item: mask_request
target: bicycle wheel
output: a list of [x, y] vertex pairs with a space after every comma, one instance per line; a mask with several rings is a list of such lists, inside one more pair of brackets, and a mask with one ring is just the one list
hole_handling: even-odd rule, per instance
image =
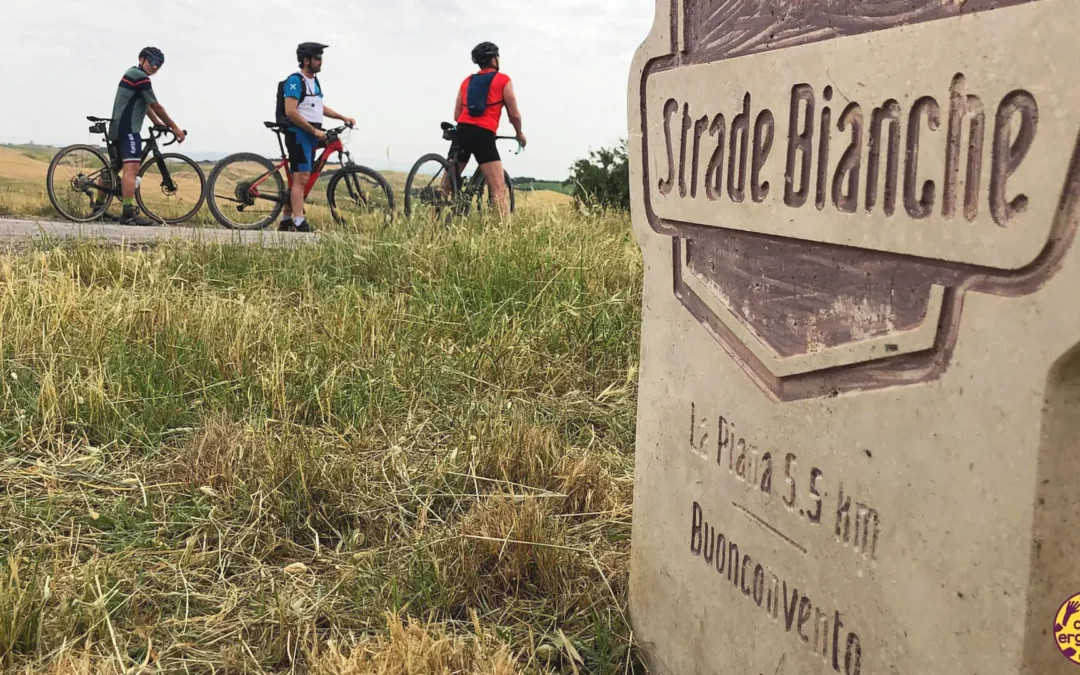
[[414, 211], [418, 213], [425, 211], [435, 218], [445, 215], [448, 220], [452, 215], [452, 206], [459, 193], [459, 186], [456, 175], [449, 162], [440, 155], [433, 153], [422, 156], [413, 166], [406, 180], [404, 196], [404, 205], [406, 217], [411, 217]]
[[135, 194], [138, 206], [153, 219], [170, 224], [177, 224], [187, 221], [197, 213], [204, 201], [206, 179], [204, 173], [197, 163], [185, 156], [179, 154], [165, 153], [156, 158], [151, 157], [141, 168], [138, 174], [140, 180]]
[[[484, 175], [477, 169], [475, 180], [476, 184], [475, 190], [470, 201], [470, 205], [475, 207], [476, 211], [482, 213], [487, 210], [497, 211], [497, 207], [495, 203], [495, 197], [487, 187], [486, 181]], [[515, 210], [515, 194], [509, 173], [504, 170], [504, 182], [508, 193], [509, 209], [512, 214]]]
[[238, 153], [222, 159], [211, 172], [207, 180], [206, 196], [207, 204], [214, 218], [224, 226], [231, 229], [262, 229], [274, 221], [281, 212], [288, 198], [284, 180], [279, 169], [265, 157], [252, 153]]
[[381, 227], [393, 221], [394, 200], [392, 188], [383, 176], [370, 168], [358, 165], [347, 165], [336, 173], [329, 182], [327, 189], [327, 199], [333, 219], [339, 224], [353, 223], [365, 219], [375, 219]]
[[66, 147], [54, 156], [47, 171], [46, 184], [48, 197], [54, 209], [65, 219], [76, 222], [88, 222], [99, 218], [107, 211], [121, 183], [109, 160], [101, 150], [93, 146], [80, 144]]

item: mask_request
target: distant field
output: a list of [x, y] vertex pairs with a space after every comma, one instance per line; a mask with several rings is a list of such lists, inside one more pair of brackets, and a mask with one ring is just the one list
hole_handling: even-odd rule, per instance
[[515, 185], [515, 189], [525, 191], [529, 190], [542, 191], [550, 191], [562, 194], [569, 195], [573, 195], [573, 186], [564, 184], [557, 181], [534, 181], [532, 182]]
[[0, 145], [0, 148], [14, 150], [26, 157], [30, 159], [47, 163], [50, 162], [58, 148], [53, 146], [30, 144], [23, 144], [21, 145]]
[[36, 146], [0, 146], [0, 216], [9, 216], [18, 215], [36, 217], [52, 217], [55, 213], [46, 195], [45, 178], [49, 162], [55, 149]]

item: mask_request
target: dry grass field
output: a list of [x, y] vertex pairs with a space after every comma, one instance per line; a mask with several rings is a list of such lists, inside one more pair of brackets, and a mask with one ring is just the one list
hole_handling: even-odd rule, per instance
[[10, 147], [0, 146], [0, 216], [23, 215], [33, 217], [54, 217], [55, 213], [47, 198], [45, 181], [49, 158], [40, 156], [32, 157], [33, 152], [29, 150], [22, 151]]
[[[135, 673], [303, 673], [353, 675], [564, 673], [610, 675], [643, 672], [625, 613], [630, 532], [641, 269], [639, 254], [625, 214], [578, 211], [543, 193], [523, 195], [521, 211], [506, 225], [477, 217], [447, 225], [414, 220], [383, 229], [360, 222], [290, 251], [180, 242], [140, 251], [72, 243], [0, 256], [0, 672], [75, 675]], [[34, 215], [45, 196], [33, 187], [43, 162], [3, 147], [0, 160], [0, 210]]]

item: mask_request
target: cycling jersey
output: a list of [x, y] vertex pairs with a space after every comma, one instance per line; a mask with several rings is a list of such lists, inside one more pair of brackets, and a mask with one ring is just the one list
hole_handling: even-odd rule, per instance
[[[301, 72], [295, 72], [285, 80], [284, 91], [284, 98], [293, 98], [299, 101], [297, 109], [302, 118], [313, 125], [322, 123], [324, 115], [323, 94], [320, 84], [313, 78], [308, 78]], [[301, 86], [304, 90], [304, 99], [300, 101]]]
[[109, 138], [115, 142], [122, 135], [132, 134], [139, 136], [145, 119], [147, 106], [157, 102], [149, 77], [140, 67], [132, 67], [126, 72], [121, 80], [116, 94], [112, 116], [109, 127]]
[[[494, 76], [488, 93], [486, 109], [481, 116], [475, 117], [470, 114], [467, 107], [463, 106], [462, 111], [456, 122], [460, 124], [470, 124], [494, 132], [498, 130], [502, 111], [504, 106], [503, 99], [503, 91], [511, 79], [503, 73], [499, 72]], [[460, 90], [462, 101], [466, 100], [469, 78], [465, 78], [461, 85]], [[479, 71], [480, 74], [493, 72], [494, 69], [489, 68]]]

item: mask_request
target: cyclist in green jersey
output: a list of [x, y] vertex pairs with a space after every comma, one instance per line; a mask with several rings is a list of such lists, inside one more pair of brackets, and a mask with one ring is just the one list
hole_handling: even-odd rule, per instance
[[157, 99], [149, 78], [158, 72], [164, 62], [163, 52], [155, 47], [146, 47], [139, 53], [139, 66], [130, 68], [122, 77], [115, 99], [109, 130], [109, 137], [117, 152], [123, 166], [122, 181], [123, 211], [119, 220], [120, 224], [149, 225], [154, 223], [139, 214], [135, 202], [136, 177], [141, 164], [142, 144], [140, 133], [147, 114], [154, 124], [168, 126], [181, 144], [185, 139], [185, 134], [171, 118]]

